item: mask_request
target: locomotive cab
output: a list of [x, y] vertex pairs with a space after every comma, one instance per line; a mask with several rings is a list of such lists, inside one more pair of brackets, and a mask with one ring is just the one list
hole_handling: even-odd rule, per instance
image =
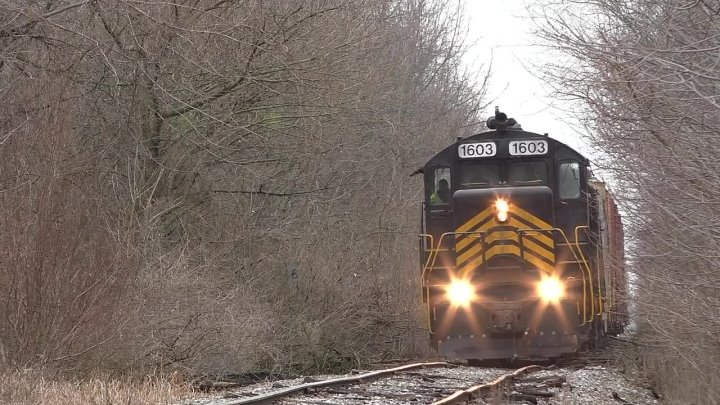
[[465, 359], [548, 358], [575, 352], [591, 339], [607, 332], [607, 313], [603, 319], [601, 308], [607, 303], [608, 277], [602, 277], [602, 260], [598, 256], [600, 222], [591, 218], [596, 213], [597, 195], [589, 184], [589, 161], [567, 146], [544, 135], [524, 131], [498, 113], [489, 127], [494, 130], [458, 140], [427, 162], [423, 169], [425, 188], [421, 237], [423, 296], [427, 311], [431, 340], [441, 353], [447, 357]]

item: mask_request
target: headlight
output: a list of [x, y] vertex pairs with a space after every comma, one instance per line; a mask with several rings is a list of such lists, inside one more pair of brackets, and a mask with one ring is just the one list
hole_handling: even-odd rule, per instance
[[540, 281], [537, 286], [537, 291], [540, 297], [544, 300], [550, 302], [556, 302], [565, 295], [565, 288], [563, 282], [557, 278], [553, 277], [547, 277]]
[[447, 288], [447, 296], [450, 301], [453, 305], [460, 306], [467, 306], [473, 299], [475, 294], [473, 286], [469, 282], [461, 280], [454, 280]]
[[498, 222], [504, 222], [508, 220], [509, 205], [507, 201], [502, 199], [498, 199], [495, 203], [496, 217]]

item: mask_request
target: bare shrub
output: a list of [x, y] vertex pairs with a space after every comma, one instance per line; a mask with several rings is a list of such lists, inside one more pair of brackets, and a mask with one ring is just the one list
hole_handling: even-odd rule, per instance
[[[425, 333], [420, 331], [416, 241], [420, 180], [407, 178], [422, 162], [459, 133], [472, 131], [483, 92], [460, 67], [464, 34], [460, 11], [452, 2], [304, 0], [227, 2], [98, 0], [90, 2], [0, 2], [0, 155], [0, 196], [3, 256], [0, 338], [9, 362], [30, 363], [42, 360], [67, 369], [104, 368], [219, 373], [253, 368], [336, 369], [389, 356], [409, 356], [424, 352]], [[287, 277], [290, 268], [297, 272], [297, 279]]]
[[105, 352], [98, 357], [115, 360], [121, 369], [125, 363], [143, 369], [153, 368], [164, 374], [178, 369], [192, 373], [214, 373], [229, 370], [240, 371], [270, 363], [269, 359], [276, 357], [277, 345], [276, 333], [282, 327], [274, 307], [255, 293], [260, 289], [247, 283], [238, 283], [234, 280], [221, 277], [211, 269], [189, 263], [192, 252], [176, 251], [160, 255], [145, 265], [128, 289], [127, 306], [129, 310], [127, 317], [128, 321], [122, 332], [122, 337], [106, 345]]
[[718, 44], [718, 2], [636, 1], [626, 3], [600, 0], [550, 5], [549, 22], [541, 31], [552, 45], [574, 57], [573, 62], [550, 69], [559, 82], [558, 92], [576, 105], [588, 126], [590, 138], [603, 154], [598, 161], [605, 174], [616, 179], [624, 201], [625, 223], [628, 228], [635, 322], [645, 370], [674, 403], [717, 403], [720, 399], [717, 382], [720, 368], [717, 312], [720, 308], [717, 277], [719, 240], [715, 231], [718, 224], [718, 153], [720, 149], [720, 122], [715, 98], [720, 79], [715, 50]]
[[97, 187], [92, 167], [75, 147], [78, 141], [71, 128], [75, 123], [58, 111], [50, 111], [40, 119], [17, 130], [7, 138], [0, 148], [0, 163], [3, 180], [0, 196], [0, 249], [3, 253], [0, 259], [0, 345], [5, 355], [15, 362], [23, 363], [71, 361], [112, 338], [121, 328], [118, 317], [127, 282], [137, 265], [136, 258], [128, 247], [132, 240], [119, 223], [107, 215], [116, 208], [102, 200], [101, 189]]

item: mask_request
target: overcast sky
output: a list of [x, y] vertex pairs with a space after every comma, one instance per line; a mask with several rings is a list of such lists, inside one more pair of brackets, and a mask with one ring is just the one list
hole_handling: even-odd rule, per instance
[[501, 110], [519, 121], [523, 129], [539, 133], [549, 133], [551, 137], [565, 143], [588, 156], [590, 149], [569, 125], [563, 123], [561, 118], [564, 114], [559, 104], [552, 96], [550, 87], [528, 71], [534, 65], [542, 64], [549, 61], [549, 52], [536, 44], [540, 41], [532, 33], [533, 26], [528, 19], [526, 5], [533, 0], [464, 0], [466, 13], [470, 25], [469, 42], [476, 42], [466, 60], [472, 66], [489, 65], [492, 58], [492, 74], [488, 95], [492, 99], [496, 99], [488, 110], [486, 115], [490, 116], [495, 105], [499, 106]]

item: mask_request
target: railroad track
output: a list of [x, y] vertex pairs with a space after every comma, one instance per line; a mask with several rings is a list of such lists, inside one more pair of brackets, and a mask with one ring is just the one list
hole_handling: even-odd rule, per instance
[[[551, 381], [559, 385], [563, 380], [558, 376], [546, 376], [532, 381], [532, 390], [518, 392], [509, 388], [513, 384], [521, 384], [521, 378], [546, 368], [536, 365], [525, 366], [514, 370], [460, 366], [442, 362], [418, 363], [351, 376], [321, 381], [315, 381], [284, 387], [252, 396], [218, 400], [206, 405], [251, 405], [262, 404], [297, 405], [340, 404], [344, 405], [367, 404], [419, 404], [448, 405], [463, 404], [473, 401], [480, 404], [485, 399], [496, 399], [501, 398], [509, 403], [537, 403], [538, 396], [553, 396], [551, 392], [537, 389], [537, 381]], [[248, 394], [235, 393], [239, 396]]]

